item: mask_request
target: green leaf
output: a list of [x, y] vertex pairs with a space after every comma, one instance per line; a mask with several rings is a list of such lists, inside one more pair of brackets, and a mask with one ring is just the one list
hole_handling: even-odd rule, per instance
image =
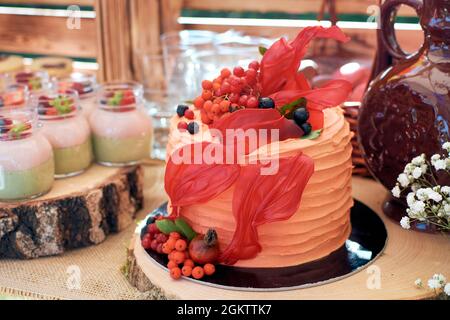
[[313, 131], [310, 133], [311, 134], [301, 137], [301, 140], [314, 140], [320, 137], [323, 130], [324, 129], [321, 129]]
[[293, 114], [295, 110], [302, 107], [306, 107], [307, 102], [306, 98], [303, 97], [281, 107], [279, 110], [282, 116], [283, 116], [289, 119], [292, 119]]
[[263, 56], [265, 54], [268, 49], [266, 47], [260, 46], [258, 49], [260, 54]]

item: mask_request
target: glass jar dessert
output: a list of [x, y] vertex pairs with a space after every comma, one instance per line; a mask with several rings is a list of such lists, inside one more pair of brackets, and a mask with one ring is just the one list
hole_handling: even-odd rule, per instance
[[38, 94], [38, 93], [49, 89], [50, 87], [49, 74], [43, 71], [36, 71], [34, 72], [19, 72], [12, 75], [12, 82], [15, 83], [24, 85], [28, 87], [30, 93], [34, 94]]
[[26, 106], [28, 101], [29, 93], [27, 85], [17, 84], [11, 84], [0, 90], [0, 108], [21, 108]]
[[59, 93], [55, 91], [48, 91], [32, 97], [32, 105], [36, 106], [38, 111], [38, 118], [42, 125], [42, 132], [49, 141], [53, 149], [55, 164], [55, 178], [62, 178], [74, 176], [82, 173], [90, 166], [93, 160], [93, 156], [91, 138], [91, 132], [87, 120], [81, 115], [79, 105], [77, 92], [73, 90], [67, 90], [63, 93]]
[[77, 91], [80, 100], [81, 112], [84, 116], [88, 119], [96, 105], [97, 98], [96, 93], [97, 88], [97, 84], [95, 75], [88, 74], [76, 72], [71, 74], [70, 77], [55, 80], [54, 85], [60, 92], [64, 92], [66, 90], [73, 90]]
[[36, 112], [25, 108], [17, 109], [5, 108], [0, 110], [0, 201], [16, 201], [34, 198], [42, 195], [46, 193], [51, 189], [54, 179], [54, 159], [51, 145], [48, 141], [42, 134], [37, 125]]
[[151, 119], [144, 110], [143, 105], [143, 86], [137, 83], [129, 82], [131, 83], [110, 83], [100, 86], [98, 94], [98, 106], [92, 113], [89, 119], [93, 134], [93, 142], [96, 161], [100, 164], [108, 166], [124, 166], [136, 164], [150, 155], [150, 148], [152, 137], [152, 128]]

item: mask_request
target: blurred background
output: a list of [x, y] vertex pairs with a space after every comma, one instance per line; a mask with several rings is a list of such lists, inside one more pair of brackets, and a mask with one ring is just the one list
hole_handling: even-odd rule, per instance
[[[246, 66], [252, 60], [261, 58], [257, 47], [268, 47], [279, 37], [293, 38], [304, 26], [318, 25], [329, 26], [337, 23], [351, 39], [350, 44], [340, 45], [330, 39], [313, 42], [301, 68], [313, 86], [319, 86], [331, 78], [344, 78], [353, 83], [354, 91], [348, 102], [357, 107], [373, 74], [372, 67], [377, 49], [377, 31], [379, 11], [379, 0], [230, 0], [224, 1], [208, 0], [0, 0], [0, 69], [8, 65], [8, 56], [22, 56], [25, 67], [33, 64], [33, 59], [45, 56], [70, 58], [75, 71], [96, 73], [98, 81], [125, 80], [136, 80], [144, 84], [148, 111], [153, 117], [155, 132], [153, 158], [164, 159], [164, 146], [168, 131], [168, 122], [177, 104], [192, 100], [200, 91], [201, 80], [214, 78], [221, 68], [239, 65]], [[423, 38], [416, 13], [410, 7], [401, 7], [396, 18], [396, 36], [404, 51], [413, 52], [422, 44]], [[349, 119], [358, 116], [349, 109]]]

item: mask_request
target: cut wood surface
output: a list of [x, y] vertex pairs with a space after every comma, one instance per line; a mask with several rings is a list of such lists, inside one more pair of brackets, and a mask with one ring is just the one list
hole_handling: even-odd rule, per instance
[[66, 5], [68, 6], [72, 5], [87, 6], [93, 6], [94, 2], [94, 0], [2, 0], [0, 3], [15, 4], [37, 5], [49, 5], [62, 6]]
[[450, 274], [450, 240], [448, 236], [427, 234], [404, 230], [396, 223], [385, 217], [381, 212], [381, 207], [387, 192], [381, 185], [372, 180], [355, 177], [353, 181], [353, 196], [368, 206], [382, 218], [388, 231], [388, 243], [383, 254], [370, 265], [359, 272], [341, 280], [327, 284], [303, 289], [275, 292], [255, 292], [216, 288], [184, 279], [177, 281], [173, 281], [165, 270], [151, 259], [140, 244], [139, 236], [135, 234], [130, 246], [128, 261], [129, 271], [129, 279], [134, 286], [143, 291], [156, 291], [167, 298], [200, 300], [211, 299], [249, 300], [280, 299], [423, 299], [432, 297], [434, 293], [426, 289], [419, 289], [415, 287], [414, 282], [417, 278], [428, 279], [435, 273]]
[[67, 249], [77, 248], [100, 243], [105, 240], [107, 234], [116, 233], [124, 229], [133, 222], [137, 211], [142, 208], [143, 198], [143, 172], [140, 166], [125, 168], [110, 168], [94, 165], [81, 175], [66, 179], [56, 180], [51, 192], [34, 200], [10, 203], [0, 203], [0, 257], [27, 259], [60, 254]]

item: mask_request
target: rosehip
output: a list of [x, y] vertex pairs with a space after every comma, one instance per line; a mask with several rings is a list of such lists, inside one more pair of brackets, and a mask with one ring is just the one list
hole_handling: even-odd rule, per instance
[[233, 69], [233, 74], [239, 77], [242, 77], [245, 73], [244, 69], [242, 67], [238, 66]]
[[181, 269], [177, 267], [170, 270], [170, 276], [175, 280], [177, 280], [181, 278]]
[[190, 266], [186, 266], [186, 265], [180, 270], [182, 270], [182, 274], [187, 277], [190, 277], [192, 273], [192, 267]]

